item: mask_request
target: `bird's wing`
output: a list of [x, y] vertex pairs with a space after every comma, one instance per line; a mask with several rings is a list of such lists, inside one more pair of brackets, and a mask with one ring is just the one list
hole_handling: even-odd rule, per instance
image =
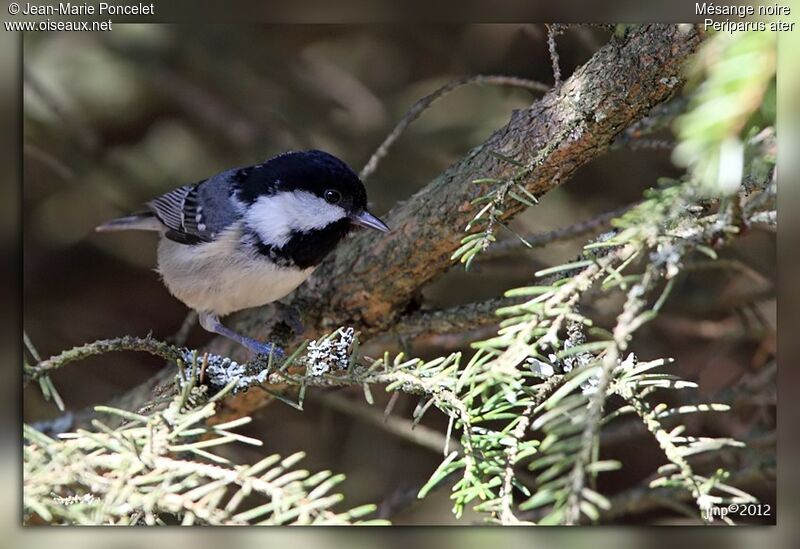
[[208, 242], [212, 240], [211, 232], [202, 221], [202, 208], [198, 203], [198, 196], [197, 185], [192, 184], [180, 187], [161, 195], [146, 204], [156, 217], [167, 229], [166, 236], [181, 243], [192, 244], [203, 242]]
[[230, 170], [196, 184], [185, 185], [164, 194], [148, 202], [147, 206], [167, 229], [165, 236], [177, 242], [188, 244], [195, 244], [212, 241], [219, 232], [237, 220], [241, 216], [231, 199], [230, 192]]

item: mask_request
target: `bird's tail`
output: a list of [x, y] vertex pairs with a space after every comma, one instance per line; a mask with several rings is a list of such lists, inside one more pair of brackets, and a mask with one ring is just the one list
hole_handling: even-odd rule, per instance
[[104, 223], [94, 229], [99, 232], [133, 230], [158, 231], [164, 230], [164, 227], [152, 213], [149, 212], [145, 213], [135, 214], [111, 220]]

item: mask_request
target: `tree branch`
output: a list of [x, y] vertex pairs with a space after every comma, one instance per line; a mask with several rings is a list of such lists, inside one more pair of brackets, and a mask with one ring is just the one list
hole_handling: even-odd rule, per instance
[[[702, 37], [695, 26], [655, 24], [642, 27], [621, 38], [614, 38], [568, 79], [529, 108], [514, 111], [508, 124], [494, 132], [488, 139], [407, 200], [394, 207], [386, 219], [393, 231], [385, 235], [363, 232], [348, 240], [318, 268], [313, 277], [296, 291], [289, 303], [300, 312], [307, 339], [343, 326], [354, 326], [365, 340], [389, 329], [400, 317], [419, 289], [452, 266], [451, 254], [460, 246], [464, 228], [476, 213], [470, 201], [491, 191], [491, 182], [470, 183], [475, 180], [506, 180], [517, 172], [519, 168], [490, 153], [497, 152], [529, 166], [524, 179], [517, 181], [538, 198], [566, 181], [583, 165], [604, 153], [624, 129], [648, 114], [652, 107], [672, 97], [683, 82], [682, 69], [684, 61], [698, 46]], [[235, 327], [252, 337], [294, 345], [300, 338], [287, 336], [285, 328], [274, 320], [276, 307], [272, 305], [241, 313]], [[254, 390], [231, 399], [229, 413], [235, 417], [251, 413], [272, 399], [267, 395]], [[151, 387], [171, 378], [169, 370], [127, 395], [125, 400], [147, 400]], [[240, 357], [243, 350], [218, 337], [211, 343], [212, 352]], [[506, 222], [523, 210], [523, 203], [509, 203], [499, 219]]]
[[[533, 195], [542, 196], [570, 177], [579, 167], [600, 155], [627, 126], [647, 114], [654, 105], [669, 98], [681, 84], [681, 64], [701, 40], [695, 29], [670, 25], [652, 25], [621, 40], [614, 39], [574, 73], [558, 90], [553, 90], [529, 108], [515, 111], [509, 123], [423, 189], [391, 211], [386, 221], [394, 230], [385, 236], [362, 232], [336, 252], [294, 296], [293, 305], [314, 303], [314, 307], [301, 307], [306, 325], [326, 329], [344, 325], [356, 325], [365, 334], [379, 333], [389, 327], [420, 288], [452, 265], [451, 255], [459, 247], [465, 226], [476, 213], [471, 200], [489, 193], [493, 183], [465, 184], [478, 179], [506, 180], [517, 171], [516, 167], [489, 153], [494, 151], [534, 167], [525, 181], [520, 181]], [[240, 327], [251, 330], [263, 320], [263, 310], [251, 310], [244, 315]], [[500, 220], [507, 221], [523, 210], [524, 204], [513, 202], [507, 206]]]

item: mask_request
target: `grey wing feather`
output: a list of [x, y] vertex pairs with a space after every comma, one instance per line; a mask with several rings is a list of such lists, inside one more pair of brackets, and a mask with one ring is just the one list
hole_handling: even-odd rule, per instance
[[180, 242], [187, 243], [211, 242], [217, 233], [238, 219], [241, 215], [230, 197], [229, 170], [200, 183], [182, 186], [162, 195], [147, 203], [148, 207], [168, 230], [166, 236]]
[[236, 169], [225, 171], [211, 178], [192, 185], [185, 185], [151, 200], [147, 205], [155, 215], [168, 229], [166, 236], [174, 240], [188, 244], [203, 242], [211, 242], [218, 233], [241, 217], [241, 213], [231, 197], [230, 180]]
[[147, 205], [164, 225], [174, 230], [180, 230], [183, 224], [183, 209], [186, 196], [190, 193], [194, 186], [192, 185], [186, 185], [168, 192], [158, 197], [147, 203]]
[[201, 223], [197, 218], [197, 186], [193, 184], [183, 186], [168, 192], [150, 201], [146, 204], [163, 225], [170, 230], [194, 235], [204, 240], [202, 232], [197, 230]]
[[212, 241], [218, 233], [241, 218], [240, 206], [231, 196], [231, 179], [236, 176], [238, 169], [231, 169], [198, 183], [186, 185], [168, 192], [146, 203], [148, 210], [106, 222], [95, 229], [100, 231], [146, 230], [163, 232], [166, 237], [177, 242], [187, 244], [195, 244]]

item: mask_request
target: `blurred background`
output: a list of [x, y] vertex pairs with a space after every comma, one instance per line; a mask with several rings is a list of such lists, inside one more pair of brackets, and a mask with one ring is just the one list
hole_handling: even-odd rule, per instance
[[[414, 101], [455, 78], [476, 74], [512, 75], [552, 83], [553, 77], [544, 25], [343, 25], [227, 26], [116, 25], [111, 33], [35, 33], [24, 40], [23, 241], [24, 329], [43, 358], [87, 341], [126, 334], [169, 337], [178, 331], [188, 311], [164, 289], [155, 272], [155, 236], [148, 234], [93, 234], [96, 224], [130, 211], [160, 193], [233, 166], [252, 164], [289, 149], [321, 148], [340, 156], [358, 170]], [[754, 229], [721, 255], [735, 268], [696, 271], [681, 277], [662, 316], [640, 331], [633, 348], [642, 359], [673, 356], [677, 373], [700, 384], [696, 401], [718, 400], [733, 405], [730, 413], [690, 418], [690, 430], [709, 436], [731, 436], [749, 442], [750, 449], [728, 453], [705, 466], [758, 471], [775, 465], [775, 233]], [[380, 514], [398, 524], [445, 524], [454, 522], [446, 487], [418, 502], [414, 496], [442, 459], [410, 436], [393, 434], [379, 421], [388, 398], [375, 393], [375, 409], [367, 407], [359, 389], [309, 394], [303, 413], [277, 402], [259, 412], [244, 433], [265, 440], [264, 448], [241, 448], [229, 458], [249, 463], [268, 453], [308, 452], [305, 467], [346, 473], [346, 504], [377, 503]], [[367, 182], [372, 211], [380, 215], [412, 194], [508, 120], [512, 110], [530, 105], [539, 95], [523, 89], [492, 86], [466, 86], [435, 102], [403, 135]], [[679, 177], [665, 146], [636, 143], [615, 147], [513, 222], [521, 234], [533, 234], [569, 225], [634, 202], [661, 177]], [[423, 290], [426, 307], [438, 308], [500, 296], [504, 290], [530, 283], [535, 271], [576, 257], [585, 239], [488, 257], [466, 272], [458, 266]], [[145, 355], [128, 353], [102, 357], [66, 367], [52, 376], [70, 411], [101, 403], [151, 377], [164, 363]], [[622, 471], [601, 476], [600, 491], [610, 496], [640, 484], [664, 461], [657, 445], [637, 422], [619, 422], [607, 436], [601, 452], [626, 464]], [[576, 25], [556, 39], [564, 79], [610, 38], [609, 29]], [[463, 347], [492, 330], [423, 338], [404, 342], [388, 336], [365, 346], [366, 354], [403, 349], [425, 358]], [[23, 419], [29, 422], [58, 417], [58, 410], [31, 385], [24, 394]], [[615, 519], [620, 524], [681, 522], [679, 511], [659, 507]], [[775, 484], [759, 481], [744, 488], [774, 507]], [[409, 418], [417, 401], [403, 396], [394, 407], [394, 417]], [[599, 301], [591, 313], [605, 324], [618, 304]], [[444, 431], [447, 422], [430, 413], [419, 428]], [[200, 346], [210, 337], [197, 326], [189, 334], [188, 345]], [[661, 143], [672, 139], [668, 131], [652, 136]]]

